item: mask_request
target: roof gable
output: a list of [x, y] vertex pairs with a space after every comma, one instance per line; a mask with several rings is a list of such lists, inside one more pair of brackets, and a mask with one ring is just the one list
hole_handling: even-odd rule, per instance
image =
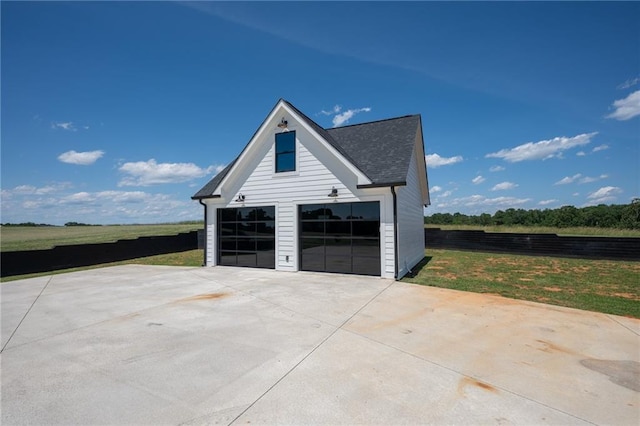
[[[281, 98], [263, 122], [239, 156], [213, 178], [191, 198], [198, 199], [219, 197], [220, 188], [228, 177], [247, 154], [252, 144], [266, 128], [267, 124], [274, 120], [277, 114], [287, 111], [293, 115], [310, 131], [316, 134], [319, 140], [324, 143], [358, 176], [358, 187], [367, 187], [401, 185], [405, 185], [407, 175], [418, 136], [420, 140], [420, 152], [423, 152], [420, 115], [413, 115], [330, 129], [324, 129], [287, 101]], [[421, 160], [424, 161], [424, 153]]]

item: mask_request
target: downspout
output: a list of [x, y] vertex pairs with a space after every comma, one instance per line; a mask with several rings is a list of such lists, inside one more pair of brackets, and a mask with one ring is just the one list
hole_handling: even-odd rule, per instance
[[398, 278], [398, 264], [399, 260], [398, 251], [398, 232], [397, 209], [397, 195], [395, 191], [395, 186], [390, 186], [393, 199], [393, 212], [394, 234], [394, 279], [397, 280]]
[[204, 254], [203, 265], [201, 266], [207, 266], [207, 247], [208, 243], [207, 234], [207, 204], [203, 203], [202, 199], [198, 199], [199, 203], [204, 207], [204, 231], [203, 229], [204, 235]]

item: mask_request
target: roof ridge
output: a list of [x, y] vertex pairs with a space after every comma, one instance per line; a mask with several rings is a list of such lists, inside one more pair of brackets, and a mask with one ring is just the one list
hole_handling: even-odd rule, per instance
[[324, 130], [328, 131], [338, 129], [358, 126], [378, 123], [388, 121], [401, 119], [405, 118], [416, 117], [420, 117], [420, 114], [410, 114], [402, 116], [389, 118], [376, 120], [362, 123], [351, 124], [343, 126], [339, 126], [330, 128], [324, 128]]

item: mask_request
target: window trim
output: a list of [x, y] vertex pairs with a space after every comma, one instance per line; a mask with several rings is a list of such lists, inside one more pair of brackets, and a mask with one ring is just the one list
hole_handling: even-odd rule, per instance
[[[298, 168], [297, 165], [297, 145], [296, 130], [291, 130], [286, 132], [276, 133], [274, 137], [274, 174], [280, 175], [290, 173], [296, 173]], [[278, 136], [285, 134], [293, 134], [293, 150], [278, 152]], [[285, 154], [293, 154], [293, 169], [279, 170], [278, 166], [278, 162], [279, 156]]]

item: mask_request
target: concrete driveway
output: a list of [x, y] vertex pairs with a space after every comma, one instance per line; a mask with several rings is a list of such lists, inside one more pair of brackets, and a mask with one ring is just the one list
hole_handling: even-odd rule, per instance
[[234, 268], [185, 268], [129, 265], [2, 283], [2, 424], [502, 424], [638, 424], [640, 420], [640, 320], [469, 293], [411, 285], [377, 278]]

